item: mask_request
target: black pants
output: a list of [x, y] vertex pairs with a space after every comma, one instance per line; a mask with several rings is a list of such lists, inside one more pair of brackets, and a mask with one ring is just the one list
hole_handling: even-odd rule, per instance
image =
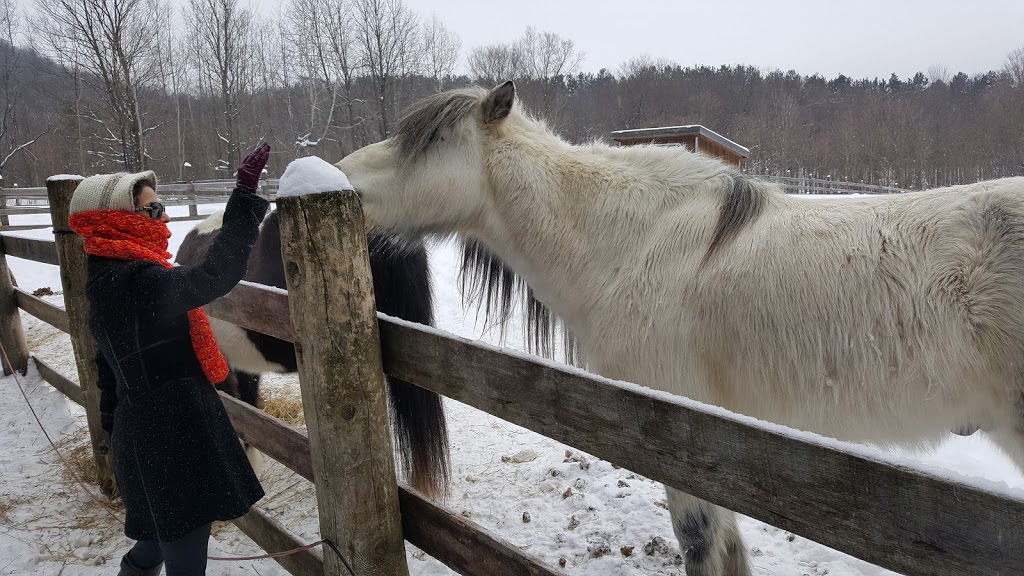
[[128, 554], [129, 561], [137, 567], [144, 569], [158, 565], [161, 561], [165, 563], [165, 576], [204, 576], [207, 562], [208, 539], [211, 533], [212, 524], [207, 524], [175, 541], [167, 543], [161, 543], [153, 541], [137, 541]]

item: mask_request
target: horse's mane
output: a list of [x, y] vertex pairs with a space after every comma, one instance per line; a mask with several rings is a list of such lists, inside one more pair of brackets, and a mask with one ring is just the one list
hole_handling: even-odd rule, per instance
[[414, 104], [401, 118], [395, 131], [389, 140], [397, 149], [399, 158], [409, 162], [421, 154], [435, 142], [442, 132], [455, 126], [472, 113], [473, 108], [486, 93], [482, 88], [464, 88], [441, 93], [426, 97]]
[[[520, 277], [480, 243], [469, 239], [459, 239], [463, 254], [460, 280], [464, 303], [476, 302], [479, 311], [483, 310], [485, 324], [494, 324], [499, 328], [500, 338], [504, 340], [513, 309], [521, 305], [526, 316], [524, 334], [528, 352], [554, 358], [560, 333], [563, 346], [564, 359], [567, 363], [579, 365], [581, 361], [578, 344], [560, 319], [535, 297], [533, 292]], [[457, 125], [473, 112], [474, 107], [487, 92], [478, 86], [442, 92], [417, 101], [402, 117], [390, 140], [402, 161], [411, 161], [427, 150], [441, 134]]]
[[526, 316], [526, 322], [523, 327], [527, 351], [554, 359], [558, 343], [556, 336], [561, 335], [563, 347], [563, 358], [566, 363], [578, 366], [584, 365], [579, 343], [560, 318], [553, 314], [550, 309], [536, 298], [533, 291], [524, 280], [482, 244], [475, 240], [460, 238], [463, 255], [460, 277], [462, 293], [465, 301], [475, 301], [485, 314], [485, 324], [494, 319], [503, 341], [512, 312], [517, 305], [522, 306]]
[[[583, 361], [579, 344], [560, 318], [536, 298], [533, 291], [522, 278], [478, 241], [464, 238], [460, 240], [463, 255], [459, 278], [465, 303], [475, 302], [484, 315], [486, 324], [494, 323], [500, 329], [500, 338], [504, 339], [514, 307], [521, 306], [526, 317], [523, 329], [528, 352], [553, 358], [557, 348], [559, 333], [562, 340], [564, 359], [569, 364], [582, 365]], [[404, 161], [410, 161], [426, 151], [443, 133], [466, 119], [487, 92], [478, 86], [435, 94], [418, 101], [403, 115], [390, 141]], [[705, 255], [704, 262], [712, 258], [719, 248], [726, 244], [761, 214], [765, 204], [765, 184], [735, 170], [723, 170], [729, 179], [711, 243]], [[543, 126], [542, 120], [523, 115]]]

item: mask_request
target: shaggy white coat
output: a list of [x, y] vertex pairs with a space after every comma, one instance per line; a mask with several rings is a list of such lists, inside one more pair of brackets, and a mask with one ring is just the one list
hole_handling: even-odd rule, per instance
[[[980, 426], [1024, 469], [1024, 178], [1014, 178], [884, 197], [817, 201], [786, 195], [770, 183], [754, 183], [762, 208], [703, 264], [729, 188], [742, 175], [720, 161], [679, 148], [574, 146], [564, 142], [514, 104], [490, 119], [503, 94], [480, 92], [480, 104], [416, 158], [400, 158], [397, 147], [386, 141], [360, 149], [338, 163], [361, 196], [369, 223], [397, 230], [459, 234], [480, 240], [531, 286], [538, 298], [563, 319], [579, 340], [588, 366], [597, 373], [690, 397], [754, 417], [846, 440], [924, 446], [963, 426]], [[702, 569], [701, 574], [723, 574], [724, 559]], [[685, 511], [672, 507], [678, 535]]]

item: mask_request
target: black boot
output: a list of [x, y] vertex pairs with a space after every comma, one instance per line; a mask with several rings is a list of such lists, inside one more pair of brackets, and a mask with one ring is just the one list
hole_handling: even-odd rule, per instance
[[163, 562], [160, 563], [153, 567], [145, 569], [140, 569], [128, 560], [127, 554], [122, 557], [118, 576], [159, 576], [163, 567]]

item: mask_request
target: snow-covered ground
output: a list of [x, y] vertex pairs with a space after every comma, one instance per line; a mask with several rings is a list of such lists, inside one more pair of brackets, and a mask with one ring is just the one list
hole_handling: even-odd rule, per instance
[[[448, 506], [518, 547], [556, 566], [564, 557], [566, 573], [577, 575], [683, 575], [661, 485], [454, 401], [446, 401], [450, 417], [454, 486]], [[88, 445], [83, 411], [41, 380], [32, 368], [26, 377], [0, 380], [0, 575], [102, 576], [115, 573], [120, 556], [131, 546], [116, 522], [71, 479], [47, 442], [18, 389], [19, 380], [47, 430], [68, 458]], [[741, 525], [758, 576], [878, 576], [892, 573], [749, 518], [741, 517]], [[1024, 489], [1024, 476], [980, 434], [968, 438], [954, 437], [931, 453], [893, 452], [900, 457]], [[313, 486], [268, 458], [260, 476], [268, 495], [260, 505], [308, 541], [319, 539]], [[497, 344], [497, 335], [477, 326], [473, 310], [463, 310], [456, 278], [457, 252], [448, 244], [432, 249], [438, 328], [460, 335]], [[66, 374], [76, 375], [69, 340], [65, 335], [23, 313], [27, 339], [34, 353]], [[57, 267], [8, 258], [20, 286], [28, 291], [48, 287], [58, 294], [45, 298], [60, 305], [60, 282]], [[210, 556], [244, 556], [260, 554], [260, 549], [230, 524], [217, 524], [210, 547]], [[287, 573], [273, 561], [210, 561], [208, 575], [283, 575]], [[438, 562], [410, 546], [408, 553], [411, 575], [433, 576], [452, 573]], [[265, 388], [269, 394], [296, 394], [296, 378], [276, 375], [266, 378]], [[172, 252], [194, 222], [172, 223]], [[53, 238], [49, 229], [11, 234], [40, 238]], [[14, 224], [49, 220], [45, 216], [15, 218]], [[504, 346], [523, 349], [513, 330]], [[187, 209], [173, 206], [171, 215], [183, 215]], [[216, 211], [219, 206], [200, 206], [201, 213]]]

